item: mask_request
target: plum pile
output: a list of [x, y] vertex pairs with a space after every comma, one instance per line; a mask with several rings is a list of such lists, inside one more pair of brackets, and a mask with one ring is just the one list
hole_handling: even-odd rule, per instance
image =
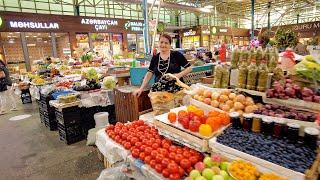
[[177, 85], [176, 82], [178, 82], [174, 79], [168, 76], [163, 76], [160, 80], [152, 85], [151, 90], [152, 92], [163, 91], [169, 92], [171, 93], [175, 93], [181, 91], [183, 88]]
[[259, 109], [254, 111], [255, 114], [260, 114], [268, 116], [284, 118], [299, 120], [304, 121], [313, 122], [316, 120], [317, 116], [315, 113], [302, 111], [295, 110], [295, 109], [284, 106], [274, 105], [270, 104], [266, 104], [266, 105]]
[[301, 88], [299, 85], [292, 83], [294, 82], [290, 79], [286, 79], [285, 83], [284, 85], [277, 81], [273, 83], [273, 88], [267, 90], [266, 95], [269, 98], [290, 99], [289, 98], [301, 99], [305, 101], [312, 102], [320, 103], [320, 92], [319, 90], [313, 91], [312, 89], [305, 87]]
[[308, 147], [307, 147], [302, 144], [294, 144], [290, 143], [285, 139], [276, 139], [271, 136], [266, 136], [260, 133], [254, 133], [230, 127], [221, 135], [217, 137], [217, 142], [254, 156], [268, 161], [279, 165], [283, 167], [287, 168], [303, 173], [309, 168], [310, 168], [316, 157], [316, 152]]

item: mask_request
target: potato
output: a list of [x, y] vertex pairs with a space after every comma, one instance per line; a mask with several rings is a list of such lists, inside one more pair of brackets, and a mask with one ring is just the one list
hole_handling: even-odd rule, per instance
[[245, 96], [241, 94], [236, 96], [236, 101], [239, 102], [244, 103], [245, 101]]
[[211, 95], [211, 99], [214, 100], [218, 100], [218, 99], [220, 95], [221, 94], [217, 92], [213, 92]]
[[233, 107], [234, 103], [232, 100], [228, 100], [227, 102], [226, 100], [226, 104], [231, 108]]
[[219, 100], [220, 103], [223, 103], [229, 100], [228, 96], [226, 95], [220, 95]]
[[229, 99], [232, 100], [234, 100], [236, 98], [236, 94], [234, 93], [230, 93], [229, 95]]
[[233, 108], [236, 110], [240, 110], [244, 109], [244, 105], [243, 104], [239, 102], [235, 102]]
[[211, 100], [211, 106], [215, 107], [216, 108], [220, 107], [219, 106], [219, 102], [217, 100], [213, 100], [212, 102]]
[[249, 106], [245, 107], [245, 113], [251, 113], [255, 110], [253, 106]]
[[208, 90], [205, 90], [204, 93], [204, 97], [207, 98], [211, 98], [212, 92]]
[[230, 108], [226, 103], [225, 105], [223, 105], [221, 109], [226, 112], [229, 112]]
[[230, 96], [229, 95], [231, 92], [231, 90], [227, 89], [223, 90], [222, 90], [221, 94], [224, 95]]

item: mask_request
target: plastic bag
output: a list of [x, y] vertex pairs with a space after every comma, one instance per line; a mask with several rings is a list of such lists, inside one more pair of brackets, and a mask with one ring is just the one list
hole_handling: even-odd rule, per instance
[[155, 115], [163, 114], [170, 111], [171, 108], [172, 110], [175, 106], [174, 95], [173, 93], [165, 92], [150, 92], [148, 96], [149, 96], [152, 106], [153, 110]]
[[87, 141], [86, 145], [89, 146], [94, 146], [96, 141], [96, 134], [99, 130], [105, 128], [103, 127], [96, 127], [98, 128], [93, 128], [88, 131]]
[[124, 172], [123, 173], [123, 168], [125, 168], [124, 165], [121, 165], [121, 166], [110, 168], [108, 168], [104, 170], [100, 173], [100, 175], [97, 180], [130, 180], [130, 178], [126, 176]]
[[298, 76], [299, 75], [303, 76], [309, 79], [313, 79], [314, 78], [318, 80], [320, 79], [320, 64], [319, 64], [315, 62], [309, 61], [305, 59], [299, 63], [295, 65], [295, 72]]

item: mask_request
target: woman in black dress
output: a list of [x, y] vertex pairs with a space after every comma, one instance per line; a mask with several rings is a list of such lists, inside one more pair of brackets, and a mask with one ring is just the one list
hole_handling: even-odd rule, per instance
[[[192, 71], [192, 68], [190, 64], [184, 56], [179, 52], [175, 51], [171, 51], [171, 44], [172, 40], [170, 36], [166, 34], [162, 34], [160, 37], [159, 45], [160, 49], [160, 53], [159, 53], [152, 57], [150, 65], [146, 74], [143, 80], [141, 87], [133, 93], [134, 95], [139, 96], [146, 87], [151, 78], [152, 78], [153, 74], [155, 75], [155, 79], [156, 83], [164, 74], [170, 73], [173, 74], [180, 79]], [[181, 68], [185, 68], [182, 71]]]

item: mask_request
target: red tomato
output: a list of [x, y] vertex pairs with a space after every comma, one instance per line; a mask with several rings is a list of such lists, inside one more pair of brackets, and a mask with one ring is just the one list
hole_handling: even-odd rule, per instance
[[153, 143], [152, 146], [152, 148], [156, 150], [157, 148], [158, 150], [159, 146], [157, 143]]
[[180, 124], [184, 127], [182, 128], [189, 129], [189, 122], [190, 122], [188, 118], [183, 118], [180, 123], [182, 123]]
[[175, 145], [172, 145], [169, 147], [169, 151], [172, 152], [176, 152], [177, 148]]
[[161, 164], [157, 164], [155, 165], [155, 169], [158, 173], [162, 173], [162, 171], [163, 169]]
[[153, 149], [150, 147], [146, 147], [144, 152], [145, 152], [146, 155], [150, 155]]
[[108, 130], [113, 130], [114, 129], [114, 125], [109, 125], [105, 128]]
[[156, 160], [152, 159], [150, 162], [150, 166], [154, 169], [157, 163]]
[[170, 152], [168, 156], [169, 158], [170, 159], [174, 160], [176, 155], [176, 153], [172, 152]]
[[201, 124], [205, 124], [208, 117], [205, 115], [200, 117], [200, 122]]
[[161, 143], [161, 139], [156, 139], [155, 141], [160, 147]]
[[146, 156], [144, 160], [144, 161], [146, 164], [150, 164], [150, 162], [152, 159], [152, 157], [150, 156]]
[[152, 150], [151, 155], [153, 158], [156, 158], [158, 154], [159, 153], [155, 150]]
[[141, 126], [144, 125], [144, 121], [142, 120], [138, 120], [137, 123], [137, 125]]
[[178, 154], [182, 154], [183, 152], [184, 151], [180, 148], [177, 148], [176, 153]]
[[137, 142], [136, 141], [135, 146], [139, 147], [138, 148], [142, 146], [142, 143], [141, 142]]
[[139, 139], [137, 137], [133, 137], [130, 142], [131, 142], [131, 145], [135, 145], [135, 143], [139, 142]]
[[179, 171], [179, 175], [182, 176], [186, 173], [185, 172], [184, 169], [180, 166], [178, 166]]
[[173, 174], [170, 174], [169, 179], [172, 180], [180, 180], [180, 175], [177, 173]]
[[163, 143], [162, 146], [163, 148], [168, 149], [169, 149], [170, 145], [169, 143]]
[[170, 145], [173, 143], [171, 141], [167, 139], [163, 139], [161, 143], [162, 147], [165, 143], [168, 143]]
[[169, 163], [167, 167], [169, 171], [171, 174], [178, 173], [179, 171], [178, 165], [175, 163]]
[[199, 130], [199, 128], [201, 124], [200, 120], [194, 120], [189, 122], [189, 127], [190, 131], [194, 132], [198, 132]]
[[166, 168], [162, 170], [162, 175], [166, 178], [168, 178], [170, 175], [170, 173], [168, 169]]
[[150, 140], [146, 139], [143, 139], [142, 143], [146, 145], [148, 144], [146, 143]]
[[189, 150], [192, 155], [198, 155], [199, 153], [195, 150], [191, 149]]
[[147, 147], [147, 146], [143, 144], [143, 145], [140, 146], [140, 151], [144, 152], [146, 147]]
[[164, 158], [161, 162], [162, 166], [165, 168], [167, 167], [170, 162], [168, 158]]
[[152, 142], [149, 140], [147, 140], [146, 143], [147, 146], [151, 147], [152, 146]]
[[116, 136], [115, 137], [115, 141], [118, 143], [120, 143], [120, 136], [118, 135]]
[[130, 136], [127, 136], [126, 140], [128, 141], [132, 141], [130, 140], [134, 137], [132, 135], [128, 135]]
[[151, 138], [149, 139], [153, 144], [155, 142], [155, 138]]
[[192, 112], [188, 112], [189, 118], [190, 120], [194, 120], [193, 119], [196, 115]]
[[138, 158], [140, 153], [139, 149], [136, 148], [132, 150], [132, 155], [134, 158]]
[[161, 163], [161, 162], [164, 157], [162, 154], [158, 154], [155, 159], [157, 163]]
[[160, 148], [158, 149], [161, 154], [165, 157], [168, 157], [168, 150], [163, 148]]
[[198, 157], [196, 156], [191, 156], [189, 159], [190, 163], [191, 161], [192, 166], [195, 165], [198, 161]]
[[191, 153], [187, 150], [186, 149], [183, 153], [183, 155], [185, 158], [189, 158], [191, 155]]
[[186, 170], [190, 168], [191, 166], [191, 162], [187, 159], [182, 159], [180, 162], [180, 166], [184, 169]]
[[175, 159], [174, 159], [176, 163], [180, 163], [180, 161], [184, 158], [182, 154], [176, 154]]
[[143, 162], [146, 156], [144, 152], [141, 152], [139, 155], [139, 160], [140, 158]]

